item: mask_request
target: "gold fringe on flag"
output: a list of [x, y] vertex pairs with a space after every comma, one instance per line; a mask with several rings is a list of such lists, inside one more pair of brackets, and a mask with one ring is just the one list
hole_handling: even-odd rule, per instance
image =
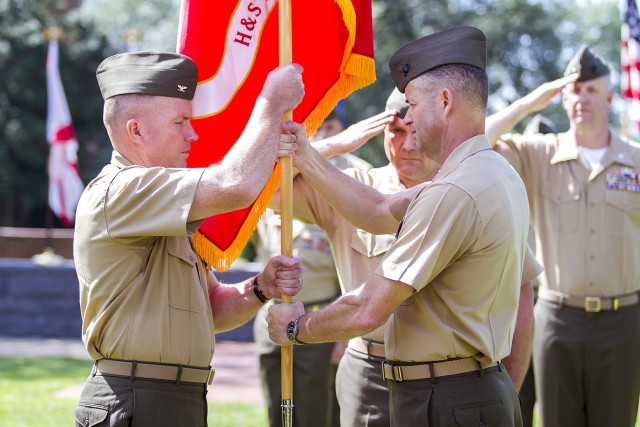
[[247, 217], [231, 245], [225, 250], [220, 249], [203, 234], [199, 231], [193, 236], [194, 247], [199, 256], [209, 265], [218, 271], [223, 272], [229, 269], [242, 252], [253, 233], [259, 219], [265, 211], [279, 186], [280, 168], [277, 163], [273, 172], [262, 191], [254, 203]]
[[335, 0], [342, 11], [344, 21], [348, 31], [348, 38], [345, 46], [341, 68], [341, 76], [338, 80], [326, 93], [315, 108], [303, 122], [308, 135], [313, 134], [335, 107], [340, 100], [345, 98], [354, 91], [376, 82], [375, 62], [373, 58], [368, 57], [361, 55], [352, 53], [356, 35], [356, 14], [351, 0]]

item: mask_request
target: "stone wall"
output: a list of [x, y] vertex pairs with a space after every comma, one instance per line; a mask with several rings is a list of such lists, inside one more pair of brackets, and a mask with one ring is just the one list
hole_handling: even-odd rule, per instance
[[[58, 265], [38, 265], [30, 259], [0, 258], [0, 336], [81, 337], [81, 321], [79, 309], [79, 288], [73, 260], [65, 259]], [[257, 274], [255, 266], [250, 265], [242, 269], [231, 269], [223, 273], [215, 273], [219, 280], [225, 283], [236, 283]], [[248, 341], [253, 340], [252, 321], [234, 330], [218, 334], [217, 339]]]

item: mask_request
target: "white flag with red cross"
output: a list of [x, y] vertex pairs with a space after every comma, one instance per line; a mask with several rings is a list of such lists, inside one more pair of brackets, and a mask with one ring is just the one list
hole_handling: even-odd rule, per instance
[[48, 99], [47, 122], [47, 140], [50, 146], [48, 165], [49, 184], [48, 195], [49, 206], [56, 215], [65, 226], [71, 226], [75, 219], [75, 212], [78, 201], [84, 189], [84, 186], [78, 172], [77, 155], [78, 143], [75, 137], [68, 106], [59, 73], [58, 58], [58, 40], [50, 40], [47, 58], [47, 89]]

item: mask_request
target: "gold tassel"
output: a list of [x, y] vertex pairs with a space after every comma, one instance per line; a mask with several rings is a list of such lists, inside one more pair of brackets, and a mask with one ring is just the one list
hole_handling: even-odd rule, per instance
[[199, 256], [209, 265], [218, 271], [223, 272], [229, 269], [242, 252], [252, 235], [259, 219], [265, 211], [279, 186], [280, 168], [277, 163], [273, 172], [262, 191], [254, 203], [239, 231], [231, 245], [226, 250], [222, 250], [209, 240], [199, 231], [195, 234], [193, 239], [195, 249]]

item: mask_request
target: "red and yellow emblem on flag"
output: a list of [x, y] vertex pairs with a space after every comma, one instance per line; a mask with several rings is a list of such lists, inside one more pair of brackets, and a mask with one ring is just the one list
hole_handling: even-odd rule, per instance
[[[278, 13], [276, 0], [246, 0], [215, 2], [204, 0], [183, 0], [181, 8], [178, 51], [192, 58], [199, 67], [199, 80], [193, 104], [193, 125], [199, 136], [199, 141], [193, 145], [188, 163], [189, 167], [203, 167], [220, 161], [239, 138], [248, 120], [268, 73], [279, 66]], [[314, 132], [340, 99], [347, 97], [350, 93], [374, 82], [376, 78], [373, 54], [373, 32], [370, 0], [292, 0], [292, 61], [304, 67], [305, 98], [293, 112], [293, 120], [304, 124], [309, 134]], [[209, 264], [219, 271], [227, 270], [241, 253], [279, 184], [279, 168], [275, 165], [274, 172], [257, 200], [248, 208], [214, 216], [206, 219], [194, 237], [196, 251]]]

